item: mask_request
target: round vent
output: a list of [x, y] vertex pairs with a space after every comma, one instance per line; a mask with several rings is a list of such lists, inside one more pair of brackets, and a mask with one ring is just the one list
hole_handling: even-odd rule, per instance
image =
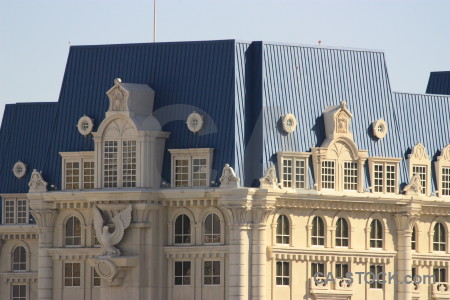
[[376, 138], [381, 139], [385, 137], [387, 133], [387, 129], [388, 130], [386, 122], [384, 120], [380, 119], [372, 123], [373, 130], [373, 134]]
[[90, 117], [86, 116], [84, 116], [80, 118], [77, 125], [78, 130], [82, 135], [86, 136], [92, 132], [94, 124], [93, 125], [93, 121]]
[[19, 161], [15, 163], [12, 170], [15, 176], [16, 177], [20, 179], [21, 178], [25, 175], [27, 170], [26, 166], [23, 162]]
[[186, 123], [188, 128], [191, 132], [195, 133], [199, 132], [202, 128], [204, 123], [203, 118], [201, 115], [195, 112], [192, 112], [188, 117]]
[[282, 117], [282, 124], [283, 130], [287, 133], [293, 133], [295, 130], [297, 125], [297, 121], [295, 116], [292, 114], [287, 114], [283, 116]]

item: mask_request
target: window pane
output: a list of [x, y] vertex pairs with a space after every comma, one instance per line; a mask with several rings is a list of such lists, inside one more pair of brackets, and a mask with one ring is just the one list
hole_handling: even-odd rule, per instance
[[85, 161], [83, 165], [83, 188], [86, 189], [94, 189], [94, 162], [91, 162]]
[[118, 163], [118, 141], [105, 141], [104, 144], [104, 187], [117, 187]]
[[415, 165], [417, 166], [413, 166], [413, 175], [418, 174], [420, 177], [422, 188], [422, 193], [426, 195], [427, 193], [426, 188], [427, 172], [426, 174], [427, 168], [426, 166]]
[[122, 181], [123, 187], [136, 187], [136, 141], [123, 141], [122, 144]]
[[72, 216], [67, 220], [65, 228], [65, 245], [68, 246], [81, 246], [81, 225], [80, 220], [76, 217]]
[[344, 190], [357, 190], [357, 163], [355, 162], [344, 162]]
[[324, 245], [324, 232], [325, 232], [323, 220], [319, 217], [315, 216], [317, 217], [314, 217], [312, 227], [312, 245]]
[[216, 214], [212, 213], [207, 216], [205, 220], [204, 237], [204, 242], [208, 244], [215, 243], [220, 243], [221, 241], [220, 228], [220, 220], [218, 216]]
[[65, 189], [68, 190], [75, 190], [80, 188], [79, 184], [80, 180], [79, 171], [79, 162], [67, 162], [66, 164]]
[[333, 161], [323, 161], [322, 164], [322, 177], [321, 175], [322, 187], [324, 189], [334, 189], [335, 187], [335, 162]]
[[194, 158], [192, 161], [192, 178], [193, 176], [192, 182], [192, 186], [197, 187], [203, 187], [208, 186], [207, 177], [207, 170], [206, 159], [200, 159]]
[[176, 159], [175, 162], [175, 171], [174, 169], [175, 175], [174, 173], [175, 179], [175, 186], [178, 187], [188, 187], [189, 185], [189, 169], [188, 164], [189, 166], [189, 161], [186, 159]]
[[190, 243], [191, 241], [191, 236], [190, 221], [189, 217], [183, 214], [179, 216], [178, 216], [175, 222], [175, 243], [178, 244]]

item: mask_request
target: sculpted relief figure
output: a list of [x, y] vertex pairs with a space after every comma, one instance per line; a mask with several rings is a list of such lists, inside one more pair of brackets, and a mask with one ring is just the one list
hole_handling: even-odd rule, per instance
[[101, 252], [100, 256], [120, 256], [121, 254], [120, 250], [115, 247], [122, 239], [126, 228], [128, 228], [131, 222], [132, 205], [130, 204], [123, 210], [114, 216], [112, 220], [115, 226], [114, 232], [110, 233], [108, 226], [104, 226], [104, 221], [102, 215], [99, 210], [95, 205], [94, 208], [94, 225], [95, 231], [97, 238], [101, 245]]

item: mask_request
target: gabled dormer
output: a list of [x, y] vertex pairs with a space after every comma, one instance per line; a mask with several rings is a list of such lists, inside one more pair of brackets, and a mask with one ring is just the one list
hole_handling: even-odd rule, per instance
[[312, 148], [312, 154], [316, 186], [317, 190], [354, 191], [363, 192], [364, 164], [367, 158], [367, 150], [359, 150], [353, 139], [353, 135], [350, 129], [350, 123], [353, 116], [347, 108], [345, 100], [340, 105], [327, 107], [323, 112], [326, 138], [320, 147], [316, 147]]
[[118, 77], [114, 82], [114, 86], [106, 93], [109, 99], [109, 108], [106, 113], [106, 117], [101, 123], [97, 131], [92, 133], [95, 144], [95, 158], [97, 162], [96, 174], [96, 188], [131, 188], [136, 187], [153, 188], [160, 187], [163, 156], [165, 140], [169, 136], [169, 132], [162, 132], [158, 120], [152, 116], [155, 92], [149, 86], [142, 84], [123, 83]]

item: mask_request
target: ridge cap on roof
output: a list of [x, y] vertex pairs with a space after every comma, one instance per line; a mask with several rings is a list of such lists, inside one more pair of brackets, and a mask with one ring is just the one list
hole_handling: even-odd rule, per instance
[[450, 95], [440, 94], [433, 94], [423, 93], [405, 92], [398, 92], [394, 91], [391, 93], [396, 94], [401, 94], [408, 95], [421, 96], [434, 97], [438, 97], [449, 98], [450, 100]]
[[118, 47], [141, 46], [155, 45], [178, 44], [186, 44], [184, 45], [193, 44], [205, 44], [212, 43], [210, 44], [229, 42], [236, 42], [236, 40], [234, 39], [224, 39], [222, 40], [209, 40], [187, 41], [172, 41], [158, 42], [152, 43], [154, 42], [132, 43], [127, 43], [109, 44], [105, 44], [83, 45], [71, 45], [70, 48], [94, 48]]
[[445, 73], [449, 73], [450, 75], [450, 71], [431, 71], [430, 74], [434, 74]]
[[380, 53], [385, 53], [385, 51], [380, 49], [376, 49], [356, 48], [351, 47], [335, 46], [322, 46], [307, 44], [297, 43], [277, 42], [263, 41], [263, 44], [268, 45], [290, 46], [297, 47], [313, 48], [320, 49], [338, 50], [349, 51], [367, 52]]

